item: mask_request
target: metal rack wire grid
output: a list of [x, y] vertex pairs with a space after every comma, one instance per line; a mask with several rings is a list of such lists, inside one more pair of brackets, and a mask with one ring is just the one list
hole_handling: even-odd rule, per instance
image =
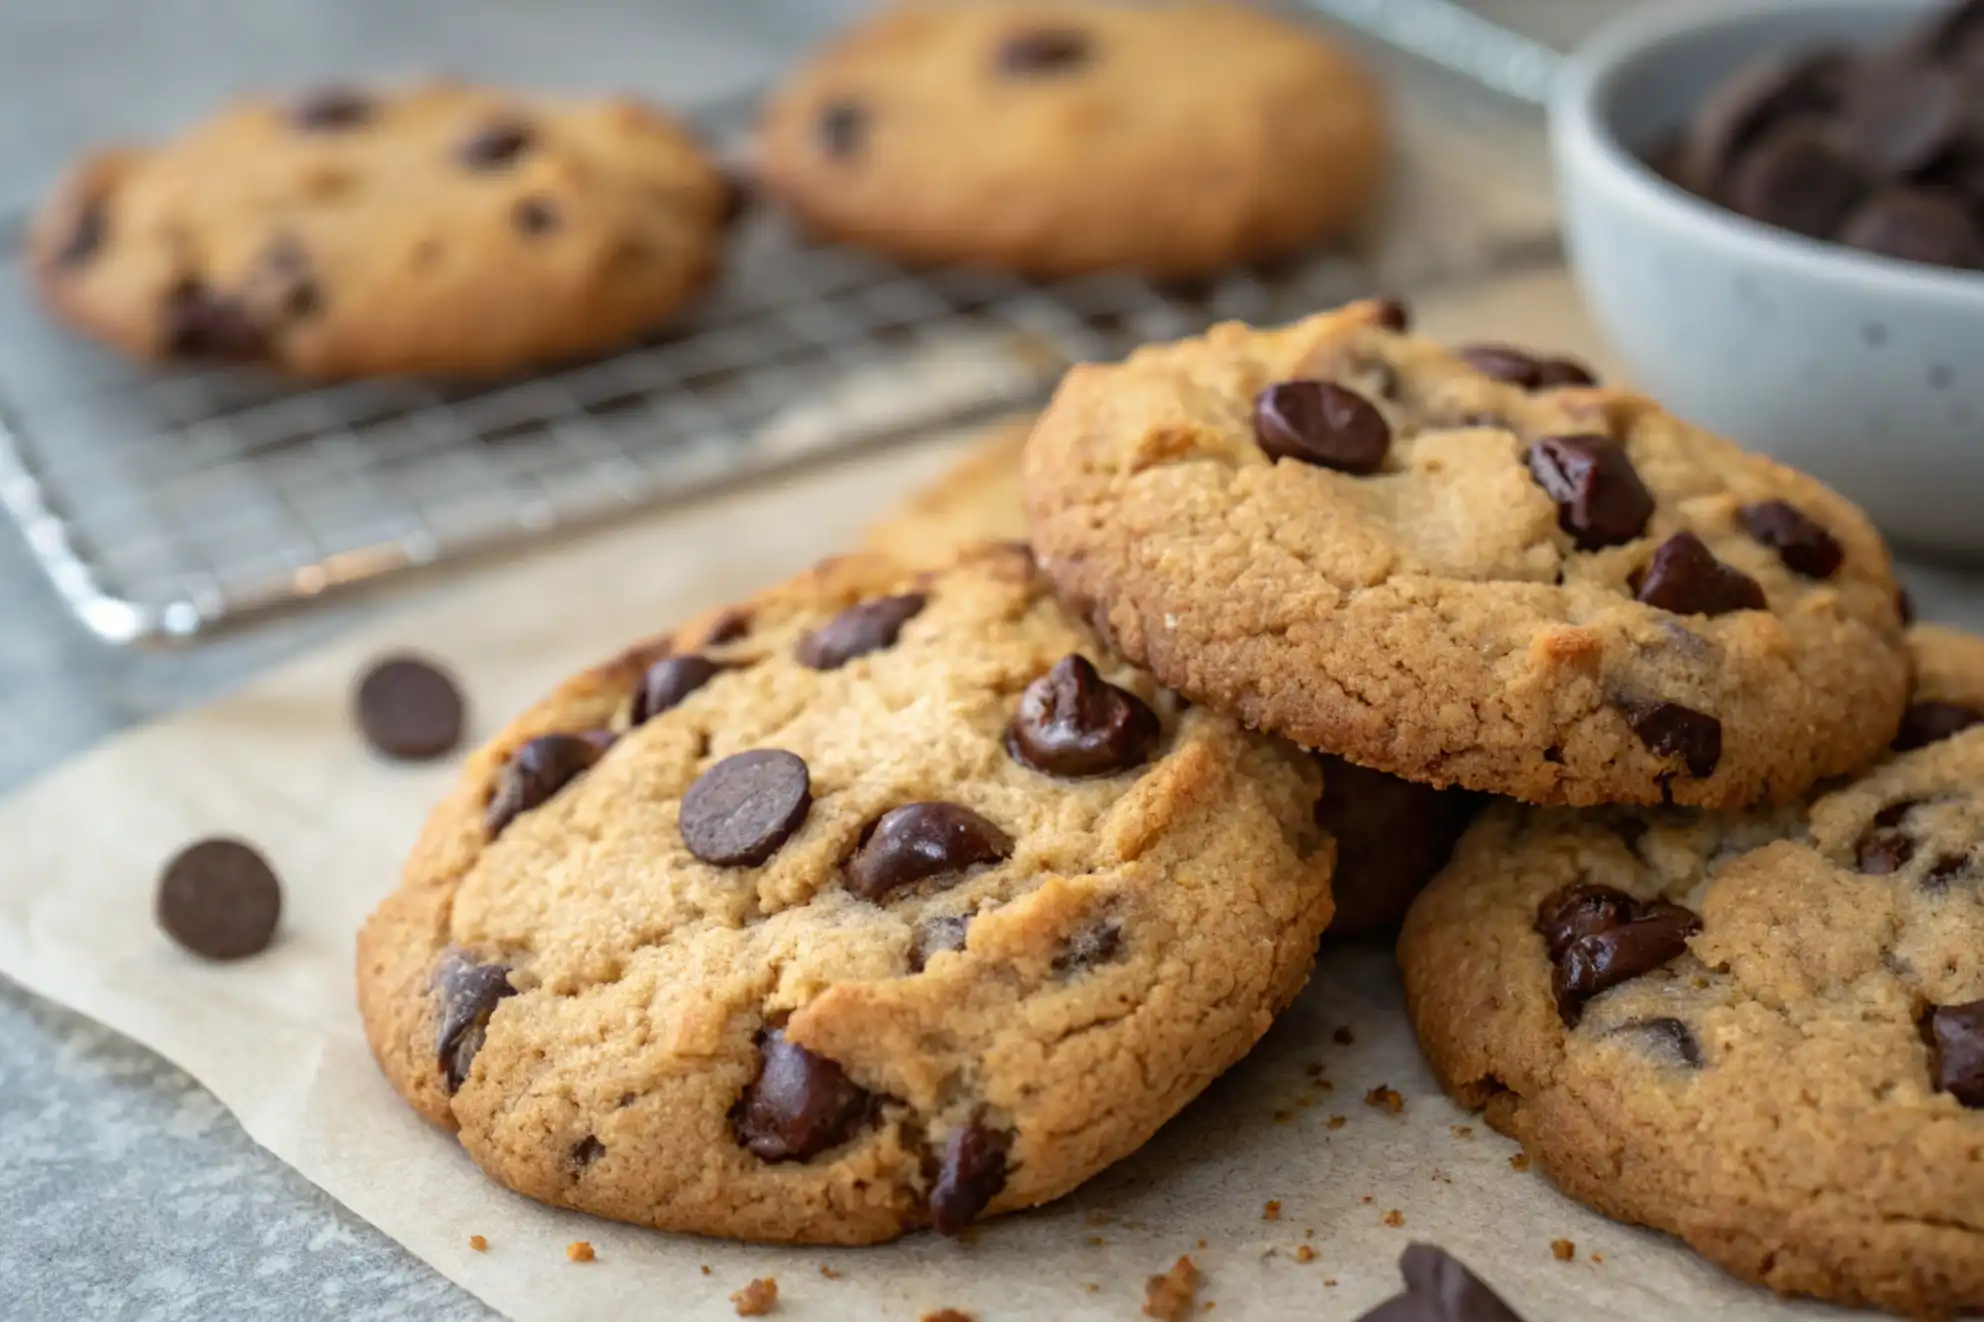
[[[0, 328], [27, 350], [0, 364], [0, 500], [67, 605], [90, 630], [113, 644], [189, 638], [225, 620], [405, 570], [595, 522], [860, 445], [1040, 399], [1071, 362], [1119, 356], [1140, 341], [1186, 335], [1217, 319], [1278, 320], [1381, 288], [1408, 289], [1471, 273], [1547, 242], [1553, 226], [1535, 168], [1517, 169], [1513, 106], [1486, 95], [1480, 106], [1401, 125], [1401, 174], [1393, 214], [1421, 219], [1375, 226], [1376, 240], [1267, 271], [1234, 271], [1197, 289], [1161, 289], [1122, 275], [1033, 287], [986, 271], [905, 271], [863, 251], [807, 243], [770, 214], [748, 217], [734, 238], [724, 283], [687, 321], [612, 356], [523, 379], [469, 387], [396, 379], [304, 389], [242, 369], [139, 371], [47, 325], [17, 269], [0, 282]], [[713, 141], [739, 142], [750, 112], [741, 100], [704, 116]]]

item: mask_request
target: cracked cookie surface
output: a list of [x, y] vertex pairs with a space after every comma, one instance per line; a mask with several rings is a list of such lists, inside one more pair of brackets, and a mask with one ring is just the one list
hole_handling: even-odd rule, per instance
[[1641, 397], [1595, 386], [1577, 364], [1486, 344], [1455, 352], [1406, 334], [1400, 305], [1370, 301], [1269, 331], [1235, 325], [1069, 373], [1029, 440], [1023, 472], [1033, 546], [1063, 595], [1128, 657], [1183, 693], [1296, 742], [1410, 779], [1489, 791], [1537, 803], [1669, 802], [1717, 808], [1793, 799], [1823, 777], [1854, 771], [1895, 735], [1909, 669], [1888, 553], [1862, 513], [1815, 481], [1680, 422]]
[[1348, 56], [1313, 30], [1239, 5], [1188, 0], [1155, 6], [1028, 0], [1024, 3], [898, 4], [835, 40], [772, 96], [759, 132], [759, 174], [809, 229], [922, 263], [966, 261], [1050, 278], [1121, 266], [1168, 278], [1203, 275], [1230, 264], [1285, 255], [1342, 233], [1361, 219], [1382, 183], [1385, 129], [1378, 87]]
[[1984, 641], [1925, 626], [1913, 632], [1922, 672], [1910, 712], [1918, 733], [1862, 775], [1803, 804], [1729, 815], [1620, 807], [1583, 812], [1500, 805], [1486, 811], [1408, 917], [1399, 952], [1410, 1012], [1426, 1055], [1447, 1090], [1521, 1142], [1562, 1189], [1608, 1215], [1669, 1231], [1733, 1273], [1776, 1289], [1927, 1317], [1984, 1308], [1984, 723]]
[[69, 321], [140, 360], [199, 359], [258, 362], [313, 379], [418, 373], [487, 375], [609, 348], [657, 325], [700, 290], [715, 272], [733, 188], [685, 129], [663, 113], [629, 100], [566, 101], [450, 82], [396, 90], [326, 88], [287, 99], [240, 100], [168, 143], [98, 150], [75, 165], [34, 218], [26, 250], [41, 297]]
[[359, 942], [358, 992], [369, 1040], [392, 1085], [502, 1183], [544, 1201], [662, 1228], [772, 1241], [861, 1243], [931, 1224], [943, 1230], [1057, 1197], [1131, 1151], [1252, 1045], [1301, 985], [1328, 915], [1332, 844], [1315, 823], [1324, 774], [1310, 756], [1174, 697], [1106, 653], [1059, 608], [1023, 550], [991, 547], [942, 571], [918, 575], [875, 556], [842, 560], [572, 680], [473, 757]]

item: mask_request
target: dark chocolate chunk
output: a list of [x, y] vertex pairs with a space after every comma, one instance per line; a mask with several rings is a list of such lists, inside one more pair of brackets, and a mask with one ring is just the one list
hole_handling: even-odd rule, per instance
[[1966, 1108], [1984, 1108], [1984, 999], [1964, 1004], [1932, 1007], [1928, 1019], [1929, 1033], [1935, 1049], [1935, 1080], [1938, 1089], [1951, 1095]]
[[923, 594], [913, 593], [877, 598], [848, 608], [820, 627], [801, 637], [794, 654], [803, 666], [822, 671], [832, 671], [861, 656], [893, 646], [905, 624], [923, 610], [928, 600]]
[[582, 1169], [592, 1164], [606, 1153], [605, 1145], [594, 1135], [587, 1135], [574, 1145], [568, 1154], [569, 1164], [575, 1168]]
[[1840, 125], [1846, 147], [1869, 172], [1885, 178], [1904, 178], [1924, 170], [1952, 147], [1965, 129], [1965, 92], [1957, 76], [1950, 71], [1912, 61], [1876, 60], [1865, 62], [1849, 82], [1840, 110]]
[[478, 963], [460, 949], [451, 948], [442, 954], [432, 982], [439, 999], [436, 1055], [448, 1094], [459, 1090], [483, 1044], [489, 1022], [499, 1002], [518, 993], [508, 980], [509, 966], [499, 963]]
[[1478, 371], [1494, 379], [1529, 390], [1552, 388], [1563, 386], [1588, 386], [1596, 383], [1596, 376], [1580, 363], [1568, 358], [1540, 358], [1524, 350], [1504, 344], [1480, 343], [1460, 347], [1458, 354]]
[[1767, 602], [1762, 588], [1754, 579], [1718, 560], [1696, 534], [1683, 531], [1670, 537], [1658, 547], [1636, 586], [1637, 601], [1680, 614], [1714, 616], [1738, 611], [1767, 609]]
[[1536, 927], [1552, 957], [1552, 990], [1563, 1024], [1576, 1027], [1586, 1003], [1599, 993], [1665, 965], [1685, 951], [1688, 938], [1700, 931], [1700, 919], [1686, 908], [1660, 900], [1644, 901], [1609, 887], [1582, 882], [1550, 894], [1539, 907]]
[[1598, 434], [1542, 437], [1533, 443], [1528, 452], [1528, 465], [1534, 479], [1559, 506], [1559, 523], [1581, 550], [1594, 550], [1631, 541], [1643, 533], [1655, 503], [1622, 446]]
[[682, 799], [679, 821], [683, 841], [693, 856], [716, 866], [755, 866], [764, 862], [798, 830], [812, 805], [808, 765], [798, 756], [781, 749], [756, 749], [732, 755], [710, 767], [690, 787]]
[[162, 313], [166, 351], [174, 356], [239, 361], [260, 357], [267, 349], [267, 337], [238, 299], [211, 291], [199, 278], [186, 277], [170, 290]]
[[1866, 875], [1889, 875], [1898, 871], [1914, 858], [1916, 842], [1914, 836], [1903, 827], [1904, 819], [1921, 801], [1909, 799], [1899, 801], [1880, 810], [1857, 841], [1855, 847], [1855, 859], [1857, 870]]
[[1149, 757], [1162, 731], [1156, 713], [1133, 693], [1104, 681], [1088, 659], [1072, 653], [1027, 687], [1005, 735], [1005, 746], [1012, 758], [1037, 771], [1066, 779], [1114, 774], [1141, 764]]
[[422, 761], [439, 757], [459, 746], [467, 713], [461, 690], [450, 675], [433, 663], [415, 656], [394, 656], [375, 663], [362, 677], [353, 699], [354, 718], [367, 741], [380, 755], [397, 760]]
[[1722, 747], [1722, 725], [1718, 718], [1675, 703], [1662, 701], [1625, 707], [1624, 713], [1629, 726], [1645, 746], [1658, 756], [1680, 756], [1690, 776], [1699, 779], [1711, 776], [1719, 763]]
[[291, 122], [298, 128], [306, 131], [317, 132], [349, 129], [367, 122], [372, 118], [376, 108], [373, 99], [366, 93], [354, 88], [342, 86], [328, 86], [311, 91], [297, 100], [291, 110]]
[[1738, 513], [1739, 523], [1753, 537], [1776, 550], [1783, 563], [1795, 573], [1817, 580], [1831, 579], [1843, 562], [1844, 552], [1839, 542], [1821, 525], [1784, 500], [1771, 500], [1741, 508]]
[[1900, 729], [1892, 743], [1896, 751], [1910, 751], [1947, 739], [1984, 720], [1984, 713], [1963, 704], [1934, 700], [1912, 702], [1904, 712]]
[[1254, 401], [1253, 420], [1256, 441], [1269, 457], [1292, 459], [1357, 475], [1376, 473], [1382, 466], [1391, 442], [1391, 430], [1382, 413], [1364, 397], [1333, 383], [1311, 380], [1291, 380], [1272, 385], [1261, 391]]
[[1092, 52], [1092, 43], [1089, 33], [1077, 27], [1031, 29], [1016, 33], [1006, 39], [999, 48], [997, 66], [1002, 73], [1027, 75], [1060, 74], [1079, 68], [1089, 62]]
[[939, 916], [926, 919], [913, 929], [908, 965], [912, 972], [922, 972], [931, 956], [943, 951], [960, 951], [966, 948], [968, 931], [973, 915]]
[[834, 157], [850, 157], [858, 152], [866, 136], [868, 125], [868, 114], [860, 104], [846, 100], [831, 102], [820, 111], [816, 123], [817, 136], [822, 149], [828, 155]]
[[1618, 1025], [1612, 1032], [1640, 1036], [1668, 1051], [1689, 1068], [1701, 1068], [1704, 1062], [1699, 1042], [1689, 1027], [1677, 1018], [1663, 1016], [1628, 1021]]
[[1756, 220], [1815, 238], [1831, 237], [1853, 206], [1869, 191], [1870, 182], [1853, 158], [1837, 148], [1822, 126], [1796, 120], [1771, 129], [1734, 168], [1726, 198], [1731, 208]]
[[631, 715], [631, 723], [637, 727], [655, 716], [672, 709], [727, 668], [699, 654], [689, 653], [661, 658], [650, 666], [635, 697]]
[[1406, 1291], [1387, 1300], [1363, 1314], [1356, 1322], [1523, 1322], [1521, 1317], [1461, 1262], [1436, 1246], [1413, 1242], [1400, 1257], [1400, 1267]]
[[705, 646], [714, 646], [738, 640], [747, 635], [751, 626], [751, 614], [746, 610], [734, 607], [723, 610], [707, 628], [704, 641]]
[[483, 171], [506, 168], [533, 146], [533, 134], [528, 125], [512, 120], [502, 120], [482, 126], [463, 139], [456, 148], [456, 155], [461, 164], [473, 170]]
[[933, 1226], [943, 1235], [955, 1236], [971, 1224], [1003, 1189], [1007, 1174], [1007, 1159], [1012, 1139], [1011, 1132], [990, 1128], [981, 1117], [952, 1132], [947, 1140], [929, 1198]]
[[1984, 233], [1963, 196], [1945, 189], [1910, 187], [1886, 189], [1868, 198], [1846, 217], [1835, 236], [1840, 243], [1896, 259], [1959, 269], [1974, 269], [1984, 264]]
[[1398, 333], [1403, 333], [1409, 330], [1411, 321], [1410, 308], [1404, 300], [1394, 296], [1384, 296], [1377, 300], [1377, 324], [1386, 329]]
[[485, 825], [492, 841], [520, 815], [543, 804], [598, 761], [610, 739], [577, 734], [554, 733], [535, 737], [517, 748], [503, 768], [485, 815]]
[[1674, 177], [1682, 186], [1708, 197], [1717, 196], [1728, 178], [1732, 166], [1769, 126], [1793, 116], [1829, 112], [1836, 108], [1844, 87], [1847, 59], [1843, 51], [1825, 50], [1773, 55], [1745, 66], [1713, 91], [1691, 117], [1674, 160]]
[[155, 897], [155, 920], [170, 937], [191, 952], [211, 960], [235, 960], [266, 950], [275, 935], [282, 907], [281, 885], [272, 868], [257, 850], [235, 839], [208, 839], [187, 847], [167, 864], [160, 878]]
[[973, 866], [1001, 861], [1011, 856], [1014, 841], [984, 816], [960, 805], [943, 802], [922, 802], [899, 806], [878, 817], [844, 868], [845, 884], [852, 893], [877, 903], [897, 889], [937, 876], [961, 872]]
[[848, 1139], [869, 1110], [870, 1095], [850, 1080], [838, 1064], [787, 1040], [782, 1029], [767, 1029], [760, 1042], [760, 1070], [757, 1078], [745, 1091], [734, 1120], [740, 1140], [755, 1155], [767, 1162], [806, 1160]]

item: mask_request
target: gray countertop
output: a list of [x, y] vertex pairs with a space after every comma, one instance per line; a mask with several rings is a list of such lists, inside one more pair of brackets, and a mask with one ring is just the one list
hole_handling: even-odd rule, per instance
[[[0, 1316], [23, 1319], [414, 1318], [427, 1322], [492, 1314], [255, 1145], [206, 1090], [168, 1063], [83, 1019], [0, 982]], [[641, 88], [663, 98], [689, 102], [761, 82], [801, 45], [855, 4], [796, 0], [485, 0], [473, 7], [434, 0], [26, 0], [0, 8], [0, 85], [8, 88], [0, 128], [0, 217], [17, 210], [85, 143], [188, 120], [236, 86], [292, 84], [352, 71], [442, 69], [536, 86]], [[0, 529], [0, 791], [7, 790], [117, 731], [226, 692], [246, 677], [392, 604], [392, 592], [337, 602], [173, 653], [112, 652], [71, 623], [10, 529]], [[1562, 41], [1591, 13], [1573, 0], [1500, 0], [1539, 33]], [[1944, 615], [1970, 593], [1964, 580], [1943, 576], [1916, 584]]]

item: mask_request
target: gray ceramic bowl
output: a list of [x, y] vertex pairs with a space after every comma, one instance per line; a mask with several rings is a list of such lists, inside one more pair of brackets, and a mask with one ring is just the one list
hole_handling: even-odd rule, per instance
[[1638, 157], [1675, 130], [1712, 87], [1743, 64], [1768, 52], [1830, 42], [1872, 45], [1937, 6], [1909, 0], [1815, 0], [1805, 3], [1660, 5], [1606, 27], [1568, 61], [1552, 97], [1552, 137], [1569, 255], [1593, 315], [1631, 381], [1679, 415], [1808, 471], [1862, 505], [1896, 544], [1967, 558], [1984, 557], [1984, 275], [1893, 260], [1797, 236], [1719, 209], [1664, 181]]

